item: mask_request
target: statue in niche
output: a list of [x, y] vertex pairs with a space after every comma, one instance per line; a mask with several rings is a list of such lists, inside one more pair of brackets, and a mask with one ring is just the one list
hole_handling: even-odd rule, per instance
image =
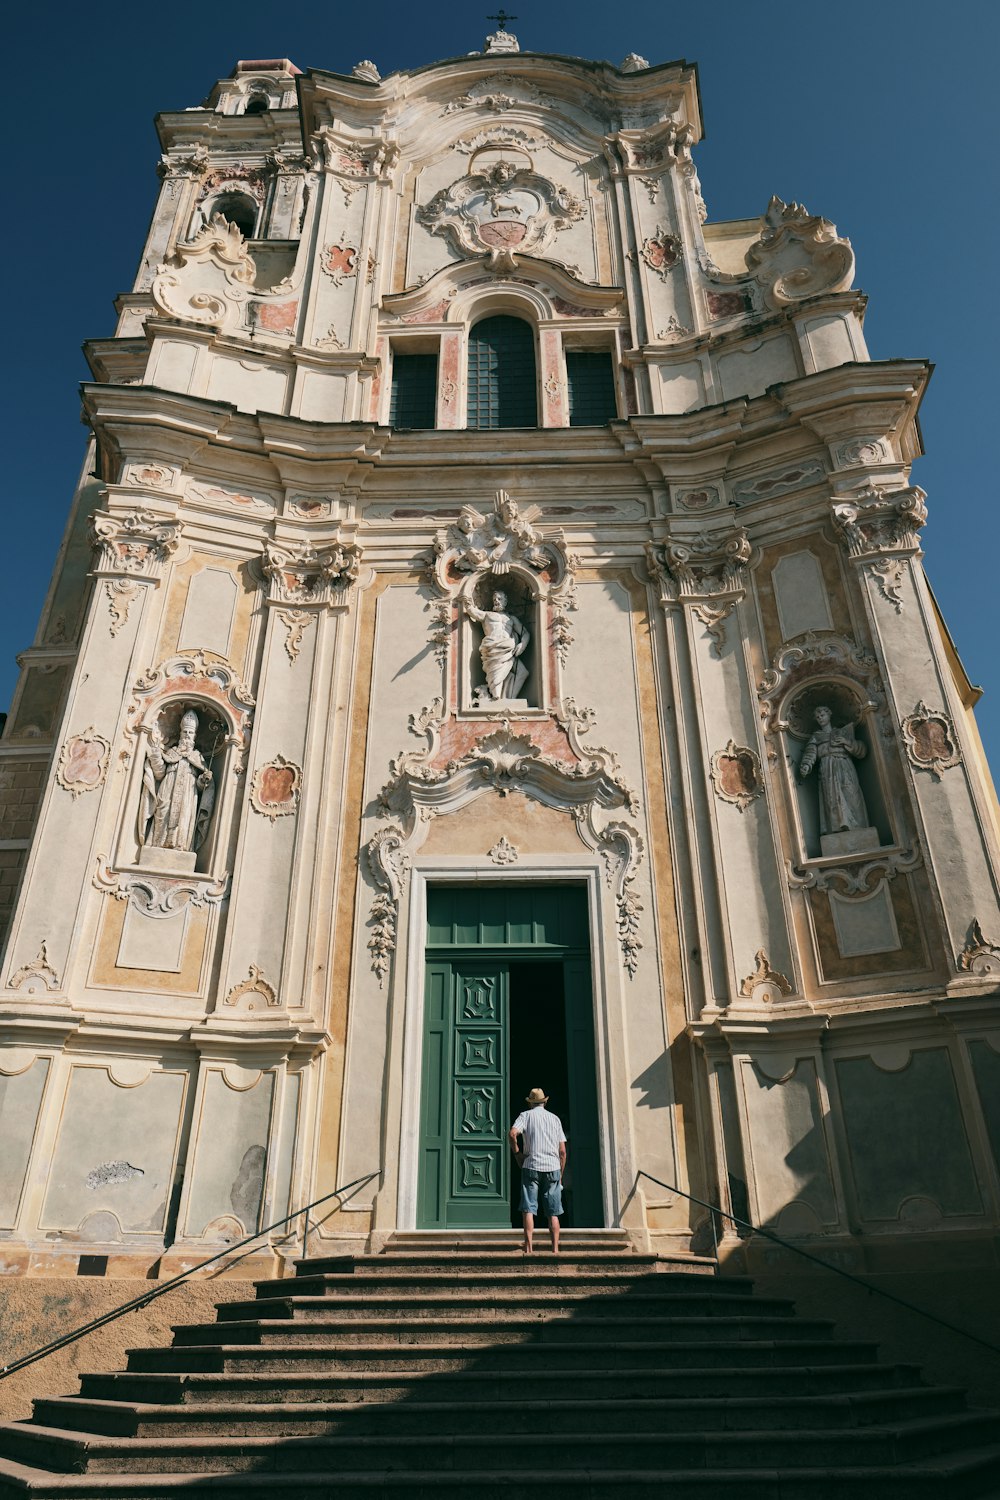
[[467, 600], [465, 607], [469, 616], [484, 628], [479, 650], [487, 685], [477, 690], [480, 701], [498, 701], [518, 699], [528, 676], [528, 669], [521, 659], [530, 641], [530, 634], [520, 619], [507, 609], [507, 595], [499, 589], [492, 594], [492, 608], [480, 610], [472, 600]]
[[189, 707], [181, 716], [176, 744], [165, 749], [160, 724], [154, 724], [149, 734], [136, 834], [140, 846], [190, 852], [198, 850], [205, 840], [214, 807], [215, 787], [211, 769], [195, 743], [200, 724], [197, 713]]
[[818, 727], [809, 738], [799, 764], [799, 774], [804, 779], [819, 764], [819, 797], [820, 831], [824, 835], [869, 828], [870, 823], [864, 797], [853, 761], [865, 758], [866, 746], [855, 737], [853, 722], [835, 728], [832, 711], [827, 705], [818, 705], [813, 712]]

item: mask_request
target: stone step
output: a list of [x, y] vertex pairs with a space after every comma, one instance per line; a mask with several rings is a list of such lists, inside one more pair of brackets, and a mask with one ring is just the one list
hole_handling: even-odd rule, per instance
[[[0, 1424], [0, 1453], [19, 1462], [71, 1473], [254, 1473], [323, 1472], [330, 1476], [344, 1471], [417, 1473], [430, 1469], [497, 1469], [510, 1460], [511, 1434], [482, 1431], [444, 1436], [440, 1434], [314, 1437], [197, 1435], [126, 1440], [84, 1432], [70, 1433], [29, 1424]], [[834, 1464], [845, 1468], [917, 1461], [940, 1454], [960, 1443], [968, 1447], [987, 1444], [996, 1433], [992, 1414], [967, 1412], [881, 1427], [854, 1428], [848, 1433], [809, 1429], [786, 1432], [705, 1430], [683, 1433], [626, 1430], [619, 1433], [517, 1433], [518, 1460], [526, 1474], [557, 1472], [573, 1464], [589, 1471], [619, 1469], [625, 1461], [632, 1470], [649, 1472], [701, 1466], [708, 1469], [800, 1466], [804, 1455], [813, 1467]]]
[[[519, 1227], [502, 1229], [397, 1231], [391, 1235], [382, 1253], [420, 1253], [440, 1255], [456, 1250], [481, 1252], [492, 1249], [521, 1249], [523, 1233]], [[561, 1245], [566, 1250], [603, 1250], [607, 1252], [628, 1255], [635, 1253], [628, 1233], [622, 1229], [594, 1228], [562, 1228]], [[539, 1231], [543, 1243], [547, 1243], [547, 1231]]]
[[424, 1344], [428, 1341], [483, 1345], [532, 1341], [544, 1344], [636, 1340], [646, 1335], [662, 1343], [695, 1339], [710, 1342], [738, 1339], [755, 1342], [786, 1339], [819, 1339], [832, 1336], [833, 1324], [829, 1320], [763, 1316], [652, 1316], [632, 1318], [616, 1315], [602, 1317], [582, 1316], [570, 1308], [564, 1317], [523, 1314], [505, 1309], [484, 1307], [473, 1314], [465, 1309], [452, 1309], [452, 1316], [401, 1315], [393, 1320], [372, 1317], [369, 1309], [360, 1309], [357, 1317], [348, 1316], [352, 1310], [323, 1318], [264, 1319], [176, 1325], [173, 1330], [175, 1348], [217, 1344], [308, 1345], [318, 1337], [327, 1339], [335, 1335], [340, 1343]]
[[500, 1366], [506, 1371], [535, 1368], [556, 1372], [586, 1368], [607, 1372], [620, 1368], [661, 1367], [667, 1363], [678, 1369], [710, 1367], [766, 1367], [876, 1362], [878, 1348], [874, 1343], [790, 1338], [773, 1341], [738, 1340], [657, 1342], [647, 1339], [585, 1343], [535, 1340], [511, 1343], [428, 1342], [323, 1343], [316, 1339], [303, 1344], [235, 1345], [184, 1345], [128, 1351], [128, 1370], [144, 1372], [265, 1372], [340, 1369], [405, 1369], [435, 1372], [451, 1369], [488, 1369]]
[[[547, 1370], [461, 1369], [433, 1373], [405, 1369], [393, 1370], [241, 1373], [151, 1374], [130, 1371], [82, 1375], [82, 1397], [98, 1401], [200, 1406], [217, 1401], [232, 1404], [243, 1402], [305, 1403], [411, 1402], [431, 1394], [437, 1400], [456, 1401], [474, 1399], [508, 1402], [517, 1394], [526, 1402], [550, 1400], [553, 1379]], [[623, 1399], [684, 1398], [694, 1391], [709, 1400], [742, 1402], [759, 1395], [767, 1406], [793, 1397], [865, 1395], [920, 1387], [920, 1372], [913, 1366], [886, 1366], [872, 1363], [774, 1367], [615, 1368], [614, 1393]], [[559, 1372], [559, 1393], [567, 1397], [599, 1400], [609, 1393], [606, 1368], [587, 1370], [567, 1369]]]
[[488, 1280], [498, 1275], [531, 1275], [556, 1269], [560, 1274], [570, 1276], [577, 1270], [590, 1271], [601, 1270], [620, 1278], [643, 1274], [671, 1272], [702, 1276], [715, 1281], [715, 1263], [635, 1254], [623, 1255], [601, 1251], [564, 1252], [557, 1255], [537, 1250], [530, 1256], [515, 1250], [493, 1252], [461, 1251], [439, 1255], [435, 1254], [386, 1252], [372, 1257], [339, 1256], [315, 1257], [295, 1261], [296, 1275], [348, 1274], [356, 1267], [371, 1275], [402, 1270], [421, 1270], [426, 1274], [450, 1275], [455, 1269], [464, 1269]]
[[681, 1318], [793, 1317], [795, 1304], [781, 1298], [681, 1293], [658, 1296], [648, 1291], [644, 1282], [641, 1289], [624, 1297], [562, 1288], [529, 1289], [514, 1287], [478, 1293], [430, 1292], [411, 1294], [398, 1291], [378, 1299], [377, 1308], [360, 1296], [344, 1295], [339, 1289], [320, 1296], [293, 1294], [219, 1304], [218, 1319], [222, 1322], [240, 1322], [258, 1319], [370, 1320], [376, 1315], [400, 1321], [419, 1319], [468, 1319], [473, 1308], [478, 1321], [499, 1319], [527, 1310], [539, 1318], [588, 1317], [641, 1318], [665, 1316]]
[[[545, 1477], [546, 1500], [635, 1500], [636, 1495], [668, 1497], [672, 1500], [731, 1500], [735, 1492], [744, 1500], [906, 1500], [992, 1500], [1000, 1493], [1000, 1446], [991, 1445], [891, 1468], [825, 1466], [786, 1468], [779, 1472], [752, 1468], [710, 1472], [704, 1468], [666, 1472], [625, 1469], [607, 1475], [576, 1469]], [[215, 1500], [219, 1496], [265, 1496], [269, 1500], [331, 1500], [330, 1474], [246, 1474], [120, 1475], [56, 1475], [0, 1459], [0, 1500], [121, 1500]], [[337, 1473], [334, 1494], [337, 1500], [436, 1500], [443, 1494], [461, 1500], [508, 1500], [525, 1492], [525, 1472], [521, 1470], [426, 1471], [422, 1474]]]
[[231, 1437], [265, 1435], [279, 1429], [282, 1435], [412, 1435], [466, 1431], [484, 1432], [499, 1425], [507, 1435], [548, 1433], [691, 1432], [713, 1427], [722, 1431], [843, 1430], [964, 1412], [964, 1393], [958, 1388], [920, 1387], [844, 1395], [794, 1396], [775, 1404], [771, 1399], [750, 1396], [721, 1403], [710, 1397], [533, 1400], [510, 1382], [500, 1411], [496, 1400], [458, 1399], [437, 1391], [432, 1377], [411, 1401], [335, 1402], [219, 1402], [184, 1406], [65, 1397], [36, 1400], [33, 1421], [45, 1428], [130, 1438], [135, 1437], [225, 1434]]
[[718, 1298], [752, 1295], [753, 1283], [748, 1277], [701, 1278], [671, 1271], [652, 1272], [647, 1266], [627, 1276], [586, 1268], [567, 1268], [555, 1260], [544, 1266], [533, 1266], [529, 1274], [483, 1274], [464, 1268], [428, 1270], [418, 1268], [384, 1269], [372, 1275], [363, 1261], [345, 1263], [345, 1271], [271, 1279], [256, 1283], [258, 1297], [293, 1295], [323, 1295], [328, 1291], [381, 1298], [396, 1291], [427, 1290], [476, 1296], [534, 1289], [545, 1290], [559, 1289], [582, 1295], [639, 1295], [642, 1288], [651, 1287], [657, 1295], [712, 1295]]

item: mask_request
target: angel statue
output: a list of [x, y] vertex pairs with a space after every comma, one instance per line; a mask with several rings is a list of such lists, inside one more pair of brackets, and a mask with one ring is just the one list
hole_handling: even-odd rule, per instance
[[492, 608], [482, 611], [470, 599], [465, 605], [468, 615], [483, 627], [483, 638], [480, 644], [480, 655], [486, 680], [486, 688], [479, 690], [480, 695], [494, 701], [517, 699], [528, 676], [528, 670], [521, 659], [530, 641], [530, 634], [519, 618], [507, 610], [507, 595], [501, 591], [495, 591], [492, 597]]
[[808, 740], [799, 765], [799, 774], [804, 779], [819, 763], [819, 791], [820, 833], [825, 834], [868, 828], [870, 821], [857, 773], [852, 762], [864, 758], [867, 749], [855, 736], [854, 723], [833, 727], [831, 708], [820, 704], [813, 712], [818, 727]]
[[150, 729], [137, 824], [137, 835], [140, 846], [195, 852], [204, 842], [214, 806], [215, 788], [212, 773], [195, 742], [200, 722], [197, 713], [189, 707], [181, 717], [176, 745], [164, 749], [162, 731], [157, 723]]

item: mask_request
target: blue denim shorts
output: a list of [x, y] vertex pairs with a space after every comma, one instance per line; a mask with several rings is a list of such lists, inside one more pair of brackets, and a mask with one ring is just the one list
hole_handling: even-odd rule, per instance
[[538, 1213], [539, 1198], [541, 1194], [542, 1210], [547, 1218], [558, 1217], [563, 1213], [560, 1171], [540, 1171], [522, 1168], [521, 1179], [520, 1212], [534, 1215]]

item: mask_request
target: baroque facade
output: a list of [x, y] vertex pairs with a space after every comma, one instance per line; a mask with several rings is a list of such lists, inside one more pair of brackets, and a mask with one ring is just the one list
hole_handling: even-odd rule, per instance
[[843, 1265], [993, 1263], [1000, 1207], [998, 814], [972, 717], [974, 698], [921, 570], [925, 496], [910, 480], [926, 363], [868, 359], [851, 245], [829, 221], [774, 198], [760, 219], [712, 223], [694, 162], [702, 127], [694, 68], [628, 57], [620, 67], [522, 52], [503, 29], [480, 52], [384, 78], [366, 61], [348, 75], [243, 61], [200, 108], [161, 116], [160, 189], [135, 289], [121, 296], [115, 336], [91, 341], [84, 408], [93, 436], [35, 644], [29, 648], [0, 749], [6, 954], [0, 979], [0, 1234], [4, 1271], [72, 1275], [83, 1253], [123, 1275], [182, 1265], [349, 1181], [382, 1171], [314, 1229], [314, 1246], [375, 1247], [395, 1230], [510, 1224], [507, 1125], [528, 1085], [544, 1084], [569, 1126], [575, 1223], [626, 1226], [637, 1245], [705, 1248], [706, 1218], [677, 1188], [788, 1235], [837, 1247]]

